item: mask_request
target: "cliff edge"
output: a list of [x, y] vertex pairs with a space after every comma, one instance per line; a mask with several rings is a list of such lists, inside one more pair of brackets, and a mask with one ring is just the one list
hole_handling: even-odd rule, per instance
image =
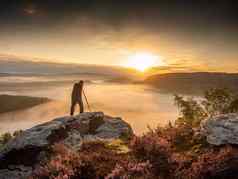
[[35, 165], [41, 161], [41, 158], [48, 149], [54, 144], [58, 143], [62, 143], [73, 150], [79, 150], [83, 142], [93, 141], [98, 140], [112, 140], [120, 138], [130, 138], [133, 134], [132, 129], [129, 124], [122, 120], [121, 118], [108, 116], [101, 112], [92, 112], [90, 113], [83, 113], [79, 115], [75, 116], [69, 116], [58, 118], [46, 123], [41, 124], [31, 128], [24, 131], [18, 136], [9, 142], [1, 149], [0, 154], [0, 178], [25, 178], [30, 175]]

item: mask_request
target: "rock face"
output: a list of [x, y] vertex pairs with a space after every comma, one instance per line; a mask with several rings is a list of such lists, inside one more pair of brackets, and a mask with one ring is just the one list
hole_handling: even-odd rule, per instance
[[77, 116], [71, 117], [72, 116], [66, 117], [58, 118], [51, 121], [34, 127], [30, 129], [26, 130], [21, 134], [9, 142], [1, 149], [0, 154], [0, 179], [8, 178], [6, 179], [17, 178], [26, 178], [31, 172], [33, 166], [38, 162], [39, 162], [42, 155], [52, 144], [60, 142], [63, 143], [74, 150], [78, 150], [84, 141], [97, 140], [108, 140], [126, 137], [130, 137], [134, 134], [129, 124], [119, 118], [115, 118], [105, 115], [101, 112], [94, 112], [92, 113], [83, 113]]
[[233, 144], [238, 144], [238, 114], [232, 113], [233, 114], [220, 115], [216, 117], [211, 118], [206, 120], [201, 123], [201, 130], [203, 134], [207, 137], [207, 142], [214, 145]]

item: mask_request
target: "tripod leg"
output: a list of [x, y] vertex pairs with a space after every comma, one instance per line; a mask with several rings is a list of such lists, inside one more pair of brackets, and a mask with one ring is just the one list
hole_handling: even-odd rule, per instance
[[88, 107], [88, 109], [91, 113], [91, 108], [90, 107], [85, 93], [84, 90], [82, 91], [86, 102]]

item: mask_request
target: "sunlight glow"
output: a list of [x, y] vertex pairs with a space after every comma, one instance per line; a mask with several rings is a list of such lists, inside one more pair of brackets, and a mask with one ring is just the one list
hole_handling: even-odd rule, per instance
[[143, 72], [148, 69], [154, 66], [162, 66], [164, 64], [162, 58], [159, 56], [148, 53], [142, 52], [144, 53], [137, 53], [132, 55], [128, 57], [127, 63], [124, 65], [127, 67], [134, 68], [142, 72]]

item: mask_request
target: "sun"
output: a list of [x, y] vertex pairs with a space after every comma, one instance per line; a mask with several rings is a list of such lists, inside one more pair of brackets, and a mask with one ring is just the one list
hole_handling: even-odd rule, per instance
[[144, 52], [140, 52], [142, 53], [136, 53], [132, 55], [129, 56], [125, 65], [127, 67], [134, 68], [138, 70], [139, 71], [143, 72], [148, 69], [154, 66], [159, 66], [163, 65], [163, 62], [161, 57], [159, 56]]

